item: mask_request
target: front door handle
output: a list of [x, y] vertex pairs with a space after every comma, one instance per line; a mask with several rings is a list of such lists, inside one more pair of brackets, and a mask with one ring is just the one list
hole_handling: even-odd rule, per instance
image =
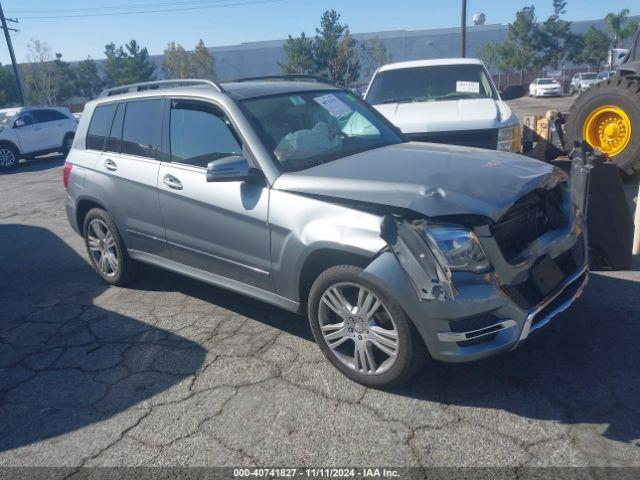
[[166, 174], [163, 179], [163, 183], [170, 188], [176, 190], [182, 190], [183, 186], [179, 179], [171, 175]]
[[103, 164], [106, 170], [115, 171], [117, 170], [117, 165], [114, 161], [110, 159], [106, 159]]

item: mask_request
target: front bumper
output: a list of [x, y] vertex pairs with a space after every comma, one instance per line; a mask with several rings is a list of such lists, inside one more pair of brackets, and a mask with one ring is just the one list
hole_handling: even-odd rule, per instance
[[555, 89], [551, 90], [538, 90], [536, 94], [536, 96], [540, 97], [551, 96], [557, 96], [561, 95], [561, 90], [559, 89]]

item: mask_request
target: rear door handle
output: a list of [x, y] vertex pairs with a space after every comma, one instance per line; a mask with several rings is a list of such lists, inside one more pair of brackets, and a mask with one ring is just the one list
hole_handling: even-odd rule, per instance
[[117, 170], [117, 165], [114, 161], [110, 159], [106, 159], [103, 164], [106, 170], [115, 171]]
[[167, 174], [168, 175], [165, 175], [163, 179], [163, 183], [170, 188], [176, 190], [182, 190], [183, 186], [179, 179], [171, 175]]

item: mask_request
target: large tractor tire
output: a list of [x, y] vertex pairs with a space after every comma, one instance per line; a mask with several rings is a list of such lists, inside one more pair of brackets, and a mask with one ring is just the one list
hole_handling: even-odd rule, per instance
[[627, 174], [632, 175], [640, 171], [640, 81], [636, 79], [629, 79], [616, 76], [605, 81], [599, 82], [580, 95], [575, 101], [569, 111], [566, 127], [566, 143], [565, 148], [568, 152], [573, 148], [576, 140], [584, 139], [592, 146], [599, 149], [609, 157], [614, 164]]

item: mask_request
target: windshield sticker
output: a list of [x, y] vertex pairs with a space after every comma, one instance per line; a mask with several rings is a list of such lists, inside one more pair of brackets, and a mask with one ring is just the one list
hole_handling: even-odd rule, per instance
[[456, 92], [469, 93], [474, 93], [479, 94], [480, 90], [480, 86], [479, 82], [465, 81], [456, 81]]
[[303, 98], [299, 96], [290, 96], [289, 98], [292, 104], [296, 106], [301, 106], [305, 104], [305, 102]]
[[346, 104], [341, 100], [332, 94], [328, 94], [313, 98], [315, 99], [313, 100], [320, 105], [325, 109], [333, 116], [337, 118], [343, 116], [352, 112], [353, 110]]

